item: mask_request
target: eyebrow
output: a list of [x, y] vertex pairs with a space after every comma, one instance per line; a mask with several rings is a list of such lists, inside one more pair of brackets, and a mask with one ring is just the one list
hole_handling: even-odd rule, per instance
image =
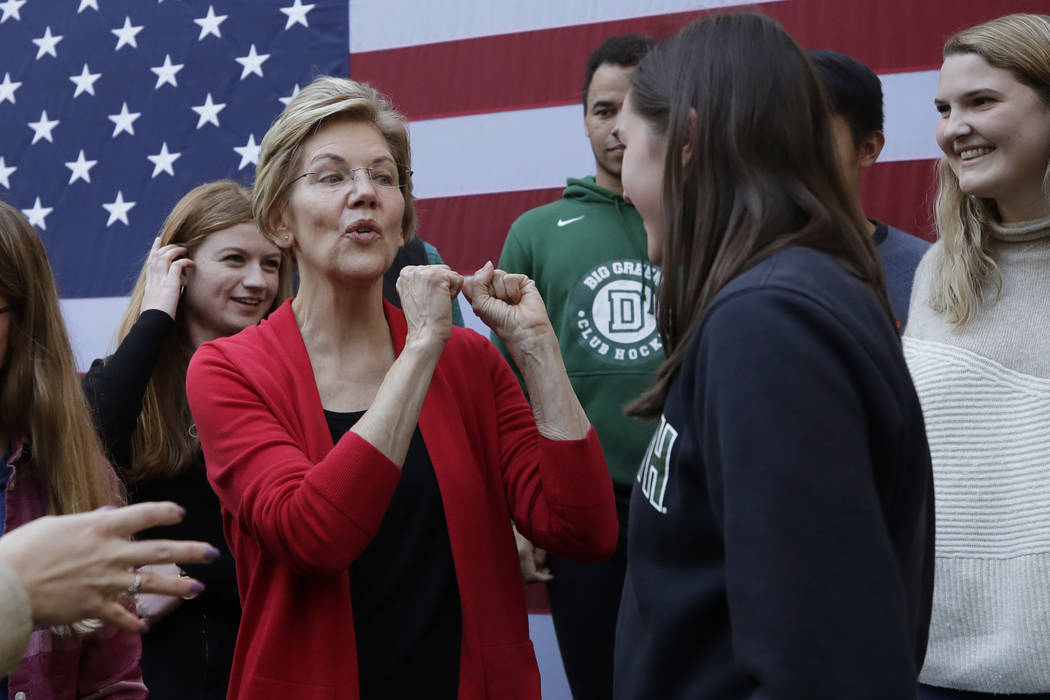
[[601, 107], [616, 107], [616, 102], [609, 100], [597, 100], [591, 105], [590, 109], [595, 109]]
[[[332, 160], [343, 164], [347, 164], [347, 160], [338, 154], [324, 152], [315, 156], [309, 161], [311, 165], [323, 160]], [[395, 163], [394, 159], [388, 153], [373, 159], [372, 163], [388, 162]]]
[[[997, 96], [1002, 96], [1001, 92], [993, 88], [987, 87], [982, 87], [969, 90], [958, 97], [961, 99], [971, 98], [975, 96], [989, 94]], [[934, 105], [946, 104], [947, 101], [935, 96], [934, 101]]]
[[[221, 255], [229, 253], [237, 253], [249, 257], [252, 255], [245, 249], [237, 246], [227, 246], [217, 251], [217, 255]], [[281, 256], [280, 251], [277, 252], [269, 253], [264, 256], [266, 258], [280, 258]]]

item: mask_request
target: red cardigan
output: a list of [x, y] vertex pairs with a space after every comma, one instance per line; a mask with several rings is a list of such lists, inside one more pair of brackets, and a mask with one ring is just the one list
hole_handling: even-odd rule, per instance
[[[355, 433], [347, 432], [334, 447], [305, 346], [288, 301], [258, 326], [201, 346], [191, 360], [186, 391], [206, 458], [208, 476], [222, 504], [225, 534], [235, 558], [243, 617], [237, 642], [228, 697], [260, 700], [293, 697], [303, 700], [357, 700], [359, 685], [348, 568], [375, 535], [397, 484], [401, 470]], [[435, 470], [444, 506], [462, 606], [462, 636], [459, 699], [539, 699], [539, 674], [529, 637], [523, 585], [510, 521], [539, 546], [566, 558], [598, 560], [611, 556], [616, 546], [617, 522], [611, 483], [594, 429], [581, 441], [551, 441], [539, 435], [530, 409], [510, 368], [489, 341], [473, 331], [454, 328], [434, 373], [418, 422]], [[396, 354], [405, 346], [406, 322], [399, 309], [384, 306]]]

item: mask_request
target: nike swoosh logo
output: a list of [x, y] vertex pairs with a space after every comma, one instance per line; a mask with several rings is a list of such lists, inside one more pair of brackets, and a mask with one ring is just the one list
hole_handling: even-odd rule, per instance
[[580, 220], [584, 218], [584, 215], [582, 215], [577, 217], [569, 219], [559, 219], [556, 224], [560, 227], [562, 227]]

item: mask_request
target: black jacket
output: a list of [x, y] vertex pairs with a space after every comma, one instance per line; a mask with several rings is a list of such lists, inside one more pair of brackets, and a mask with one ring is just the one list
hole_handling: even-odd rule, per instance
[[934, 525], [932, 472], [921, 410], [892, 322], [871, 290], [834, 257], [798, 247], [771, 256], [735, 279], [719, 293], [701, 321], [667, 398], [663, 418], [639, 472], [632, 496], [627, 573], [617, 633], [614, 696], [621, 699], [901, 700], [916, 697], [917, 676], [924, 660], [932, 596]]

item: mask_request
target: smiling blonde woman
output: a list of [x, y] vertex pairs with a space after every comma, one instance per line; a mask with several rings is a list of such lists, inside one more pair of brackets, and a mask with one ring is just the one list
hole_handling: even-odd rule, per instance
[[936, 136], [944, 155], [941, 160], [937, 220], [940, 238], [918, 267], [904, 342], [907, 359], [923, 405], [935, 475], [937, 524], [935, 590], [928, 652], [922, 677], [924, 698], [1017, 694], [1026, 698], [1050, 696], [1050, 492], [1050, 274], [1050, 16], [1012, 14], [960, 32], [946, 42], [936, 103], [940, 116]]

